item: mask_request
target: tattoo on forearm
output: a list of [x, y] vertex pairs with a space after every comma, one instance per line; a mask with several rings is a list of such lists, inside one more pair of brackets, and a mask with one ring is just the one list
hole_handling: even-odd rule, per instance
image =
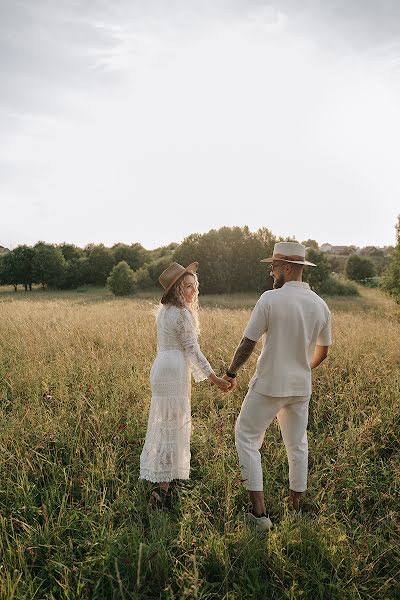
[[246, 362], [252, 353], [255, 347], [256, 342], [245, 337], [241, 341], [239, 345], [236, 350], [230, 366], [229, 371], [236, 373], [241, 366]]

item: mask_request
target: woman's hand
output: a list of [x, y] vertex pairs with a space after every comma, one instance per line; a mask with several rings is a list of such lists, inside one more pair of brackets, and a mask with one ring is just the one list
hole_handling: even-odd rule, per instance
[[217, 380], [216, 384], [221, 390], [226, 391], [230, 389], [231, 387], [231, 383], [222, 378], [219, 378], [218, 376], [218, 382]]
[[224, 379], [217, 376], [214, 373], [209, 376], [209, 380], [216, 385], [217, 385], [217, 387], [223, 391], [225, 391], [229, 390], [231, 386], [230, 382]]

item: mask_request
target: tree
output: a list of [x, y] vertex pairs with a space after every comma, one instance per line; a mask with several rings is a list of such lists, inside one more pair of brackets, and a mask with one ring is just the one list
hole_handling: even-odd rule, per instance
[[309, 283], [311, 289], [317, 293], [322, 293], [324, 286], [328, 283], [330, 276], [330, 264], [326, 254], [313, 248], [311, 248], [307, 253], [306, 259], [316, 265], [316, 267], [305, 267], [303, 275], [303, 280]]
[[91, 244], [85, 247], [85, 251], [88, 261], [88, 280], [84, 282], [96, 285], [105, 285], [108, 277], [115, 263], [113, 252], [102, 244], [97, 245]]
[[150, 276], [149, 271], [146, 265], [145, 265], [139, 269], [135, 272], [136, 281], [138, 289], [147, 289], [151, 288], [155, 285], [153, 281]]
[[350, 279], [362, 283], [369, 279], [372, 279], [376, 274], [376, 269], [374, 264], [370, 258], [360, 256], [357, 254], [352, 254], [348, 259], [346, 264], [345, 271], [346, 276]]
[[107, 285], [116, 296], [125, 296], [134, 292], [136, 288], [136, 280], [134, 272], [125, 261], [121, 261], [113, 268], [110, 275], [107, 280]]
[[276, 239], [268, 229], [264, 228], [252, 233], [247, 226], [244, 227], [223, 227], [217, 230], [211, 230], [204, 234], [193, 234], [187, 237], [176, 250], [173, 257], [175, 261], [185, 266], [194, 261], [199, 261], [199, 270], [200, 288], [203, 293], [228, 293], [236, 291], [261, 291], [271, 287], [272, 283], [267, 273], [265, 264], [261, 263], [261, 259], [271, 255]]
[[146, 265], [145, 266], [147, 270], [148, 274], [153, 286], [159, 286], [158, 278], [165, 269], [174, 261], [171, 255], [165, 255], [154, 261]]
[[60, 287], [64, 289], [69, 289], [78, 287], [82, 283], [80, 269], [79, 270], [80, 261], [85, 258], [83, 249], [72, 244], [62, 243], [59, 247], [66, 261], [66, 266], [62, 280], [60, 283]]
[[71, 244], [64, 243], [59, 245], [59, 247], [64, 257], [67, 262], [76, 261], [84, 255], [84, 253], [83, 249], [72, 244]]
[[3, 285], [13, 285], [15, 292], [17, 291], [17, 287], [19, 282], [18, 272], [16, 263], [15, 256], [12, 251], [2, 255], [0, 267], [1, 267], [0, 276], [2, 286]]
[[18, 246], [12, 251], [17, 282], [23, 284], [26, 290], [32, 290], [32, 283], [34, 282], [33, 265], [33, 261], [35, 254], [34, 248], [24, 245]]
[[54, 287], [58, 287], [63, 278], [66, 266], [66, 262], [60, 248], [43, 242], [38, 242], [34, 247], [34, 255], [32, 265], [34, 281], [40, 283], [44, 289], [46, 285]]
[[307, 239], [307, 240], [300, 242], [307, 248], [312, 248], [316, 250], [319, 250], [319, 246], [317, 241], [312, 239]]
[[150, 257], [150, 253], [140, 244], [136, 243], [130, 245], [119, 243], [112, 246], [111, 250], [116, 264], [124, 260], [134, 271], [140, 268], [147, 262]]
[[330, 271], [335, 273], [344, 275], [347, 259], [345, 256], [332, 254], [328, 254], [326, 253], [325, 255], [327, 258], [330, 264]]
[[391, 256], [391, 259], [383, 274], [381, 281], [381, 286], [383, 290], [394, 298], [396, 302], [400, 304], [400, 215], [396, 225], [396, 233], [397, 243]]

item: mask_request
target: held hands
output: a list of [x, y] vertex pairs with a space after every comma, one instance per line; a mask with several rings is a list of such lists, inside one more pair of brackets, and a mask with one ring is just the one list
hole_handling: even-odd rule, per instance
[[231, 387], [231, 383], [224, 378], [221, 378], [216, 375], [213, 373], [209, 376], [209, 380], [216, 385], [220, 389], [225, 392], [229, 391]]
[[229, 377], [226, 373], [223, 377], [223, 379], [230, 383], [230, 387], [225, 391], [230, 391], [230, 392], [234, 390], [237, 384], [237, 380], [236, 376], [235, 378]]
[[217, 379], [214, 383], [218, 386], [218, 388], [225, 392], [229, 390], [230, 390], [231, 386], [230, 382], [227, 381], [223, 378], [217, 377]]

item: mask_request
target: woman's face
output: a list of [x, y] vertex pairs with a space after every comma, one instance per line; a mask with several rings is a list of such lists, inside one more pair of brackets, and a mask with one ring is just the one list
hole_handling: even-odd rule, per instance
[[197, 294], [197, 285], [194, 276], [189, 274], [184, 277], [183, 286], [183, 292], [184, 298], [186, 303], [191, 304], [195, 298]]

